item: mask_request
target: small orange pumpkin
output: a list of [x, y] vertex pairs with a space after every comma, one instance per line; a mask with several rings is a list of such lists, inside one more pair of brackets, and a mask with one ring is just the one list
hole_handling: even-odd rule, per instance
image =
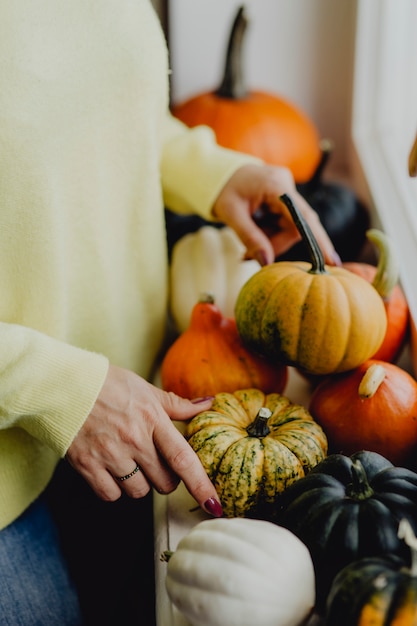
[[398, 282], [399, 273], [392, 249], [392, 243], [386, 234], [376, 229], [369, 229], [366, 234], [368, 240], [377, 246], [379, 253], [378, 265], [374, 266], [368, 263], [352, 262], [344, 262], [343, 267], [364, 278], [373, 285], [383, 300], [387, 317], [387, 330], [382, 344], [372, 358], [379, 360], [393, 362], [397, 360], [406, 342], [409, 333], [410, 317], [408, 303], [404, 293]]
[[230, 34], [223, 80], [218, 90], [200, 93], [181, 103], [173, 105], [171, 113], [190, 127], [203, 124], [212, 128], [216, 135], [217, 141], [221, 146], [253, 155], [272, 165], [286, 166], [292, 171], [295, 181], [301, 183], [311, 179], [321, 159], [320, 139], [317, 128], [304, 112], [285, 99], [274, 94], [258, 90], [248, 90], [245, 85], [242, 67], [242, 45], [248, 21], [244, 7], [240, 7], [237, 14]]
[[214, 298], [209, 294], [203, 294], [193, 308], [189, 327], [175, 340], [166, 353], [161, 364], [161, 383], [164, 390], [174, 392], [183, 397], [193, 398], [214, 395], [221, 392], [233, 393], [238, 390], [251, 387], [259, 389], [265, 393], [281, 393], [285, 388], [288, 377], [288, 368], [282, 364], [272, 364], [265, 359], [253, 353], [244, 346], [237, 330], [234, 318], [225, 317], [214, 302]]
[[348, 456], [359, 450], [366, 449], [380, 454], [396, 465], [417, 465], [413, 459], [417, 452], [417, 382], [407, 371], [392, 363], [371, 359], [351, 371], [337, 376], [329, 376], [320, 383], [313, 392], [310, 400], [309, 409], [315, 420], [322, 426], [328, 438], [330, 453], [342, 453]]

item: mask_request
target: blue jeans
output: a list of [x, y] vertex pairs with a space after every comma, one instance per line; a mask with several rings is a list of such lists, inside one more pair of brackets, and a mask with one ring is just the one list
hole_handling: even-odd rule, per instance
[[67, 571], [66, 564], [61, 553], [57, 531], [47, 506], [43, 500], [39, 498], [20, 518], [0, 532], [0, 625], [7, 626], [79, 626], [83, 623], [76, 591]]
[[58, 528], [63, 552], [76, 586], [86, 626], [156, 626], [155, 609], [155, 570], [153, 507], [152, 492], [138, 500], [123, 496], [115, 502], [106, 502], [100, 499], [82, 477], [65, 460], [58, 465], [54, 476], [45, 493], [48, 505]]

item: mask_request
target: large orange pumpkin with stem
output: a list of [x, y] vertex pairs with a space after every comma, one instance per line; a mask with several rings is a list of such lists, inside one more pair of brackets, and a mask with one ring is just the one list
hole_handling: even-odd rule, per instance
[[321, 158], [320, 140], [317, 128], [308, 116], [299, 108], [287, 100], [272, 93], [258, 90], [248, 90], [245, 84], [242, 60], [242, 46], [248, 21], [244, 6], [240, 7], [234, 21], [229, 40], [223, 79], [219, 88], [213, 91], [200, 93], [181, 103], [173, 105], [172, 112], [179, 119], [191, 127], [202, 124], [213, 128], [219, 145], [259, 157], [269, 164], [289, 167], [292, 172], [296, 182], [301, 183], [310, 179], [314, 173]]

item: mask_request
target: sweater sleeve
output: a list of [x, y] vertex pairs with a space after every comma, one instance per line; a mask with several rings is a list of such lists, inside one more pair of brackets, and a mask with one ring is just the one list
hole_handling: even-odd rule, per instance
[[0, 429], [20, 428], [45, 444], [63, 457], [72, 441], [91, 410], [102, 386], [108, 369], [108, 361], [104, 356], [75, 347], [23, 326], [0, 323], [0, 339], [2, 347], [0, 358], [1, 393], [0, 398]]
[[222, 188], [235, 171], [245, 164], [252, 163], [261, 163], [259, 159], [239, 152], [221, 147], [216, 143], [214, 131], [206, 126], [198, 126], [191, 129], [169, 114], [166, 119], [163, 134], [163, 144], [161, 164], [161, 174], [165, 206], [177, 213], [188, 214], [195, 213], [206, 219], [213, 219], [211, 212], [214, 203]]

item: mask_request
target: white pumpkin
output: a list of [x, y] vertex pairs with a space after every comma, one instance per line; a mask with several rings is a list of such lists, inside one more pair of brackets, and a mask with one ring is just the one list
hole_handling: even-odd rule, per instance
[[173, 248], [170, 272], [170, 308], [174, 323], [179, 332], [183, 332], [189, 326], [192, 309], [202, 293], [212, 293], [217, 306], [225, 317], [234, 317], [234, 307], [238, 293], [245, 282], [256, 272], [261, 268], [260, 264], [254, 260], [242, 260], [246, 249], [235, 232], [229, 227], [217, 228], [213, 226], [205, 225], [195, 232], [187, 234], [177, 241]]
[[168, 560], [166, 586], [171, 601], [193, 626], [300, 626], [312, 613], [315, 602], [315, 576], [312, 561], [307, 547], [290, 531], [267, 521], [244, 518], [219, 518], [201, 521], [180, 541], [176, 550]]

